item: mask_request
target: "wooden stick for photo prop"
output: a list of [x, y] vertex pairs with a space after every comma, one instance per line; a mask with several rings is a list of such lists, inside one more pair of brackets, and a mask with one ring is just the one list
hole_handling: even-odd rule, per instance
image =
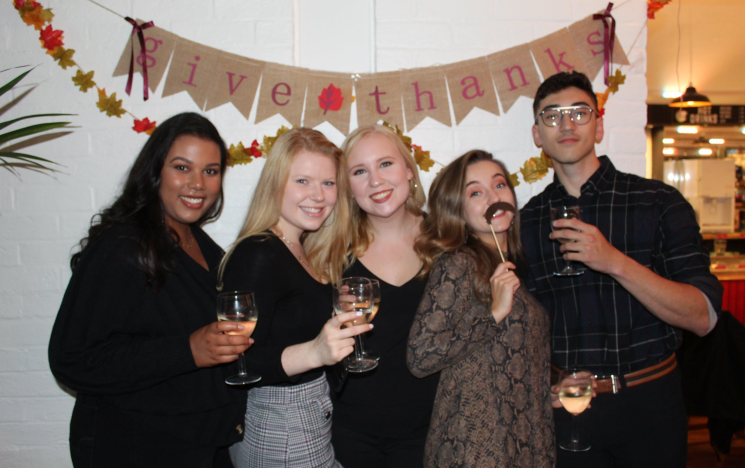
[[515, 209], [512, 205], [506, 202], [498, 202], [489, 206], [484, 216], [485, 216], [486, 221], [489, 225], [492, 233], [501, 258], [502, 262], [506, 261], [492, 225], [492, 220], [495, 215], [498, 211], [508, 211], [514, 213]]

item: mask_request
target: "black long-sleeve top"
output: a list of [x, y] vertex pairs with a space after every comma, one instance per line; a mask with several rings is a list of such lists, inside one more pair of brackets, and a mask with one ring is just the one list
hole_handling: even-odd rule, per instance
[[211, 446], [225, 446], [241, 439], [240, 430], [245, 410], [245, 393], [224, 384], [225, 375], [236, 370], [227, 365], [198, 369], [192, 354], [189, 341], [190, 334], [200, 328], [216, 321], [216, 271], [223, 251], [209, 236], [196, 226], [191, 229], [211, 271], [206, 270], [178, 247], [173, 247], [178, 271], [167, 275], [165, 282], [157, 292], [147, 284], [146, 274], [134, 265], [137, 244], [133, 227], [119, 226], [111, 229], [87, 246], [73, 273], [53, 328], [49, 346], [49, 361], [52, 372], [61, 383], [78, 392], [77, 400], [94, 406], [106, 405], [125, 413], [129, 416], [184, 440]]
[[263, 378], [254, 386], [280, 385], [289, 386], [310, 382], [323, 375], [323, 369], [314, 369], [288, 378], [280, 361], [284, 348], [313, 340], [332, 315], [332, 286], [319, 283], [310, 275], [278, 237], [268, 232], [263, 235], [250, 237], [240, 242], [233, 251], [226, 265], [223, 280], [223, 291], [248, 291], [254, 293], [258, 309], [258, 321], [252, 336], [256, 343], [245, 353], [248, 372], [259, 375]]

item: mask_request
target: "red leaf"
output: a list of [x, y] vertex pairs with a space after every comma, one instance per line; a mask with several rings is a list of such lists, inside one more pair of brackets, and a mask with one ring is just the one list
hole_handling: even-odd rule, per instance
[[259, 148], [259, 144], [257, 140], [254, 140], [251, 145], [250, 147], [243, 151], [246, 151], [251, 154], [254, 158], [258, 158], [262, 156], [262, 152]]
[[40, 39], [43, 43], [43, 47], [52, 52], [57, 47], [63, 45], [63, 31], [59, 30], [53, 30], [51, 25], [50, 25], [40, 33]]
[[341, 108], [344, 99], [339, 88], [337, 88], [331, 83], [328, 88], [324, 88], [322, 92], [318, 97], [319, 105], [324, 111], [324, 116], [328, 110], [337, 111]]
[[135, 120], [132, 128], [138, 133], [146, 133], [150, 136], [156, 127], [156, 122], [149, 121], [149, 118], [146, 118], [142, 120]]

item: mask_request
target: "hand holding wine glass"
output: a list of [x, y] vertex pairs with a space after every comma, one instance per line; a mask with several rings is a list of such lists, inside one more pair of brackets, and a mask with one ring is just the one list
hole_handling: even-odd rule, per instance
[[[337, 315], [354, 311], [363, 313], [358, 318], [345, 323], [345, 326], [359, 325], [369, 323], [374, 315], [374, 303], [373, 286], [369, 279], [360, 277], [343, 278], [338, 286], [333, 289], [333, 298], [334, 310]], [[366, 372], [376, 368], [378, 364], [377, 360], [364, 356], [359, 335], [355, 335], [354, 355], [347, 360], [349, 372]]]
[[[231, 335], [241, 334], [249, 338], [256, 326], [258, 318], [258, 311], [253, 293], [233, 291], [234, 292], [225, 292], [218, 294], [217, 303], [217, 315], [218, 321], [228, 321], [242, 324], [245, 329], [241, 330], [227, 331], [226, 334]], [[238, 364], [239, 370], [238, 374], [227, 378], [225, 382], [230, 385], [243, 385], [257, 382], [262, 378], [257, 375], [248, 374], [246, 370], [244, 353], [241, 353], [238, 359]]]
[[[579, 206], [563, 206], [551, 208], [550, 214], [551, 218], [551, 227], [553, 231], [560, 229], [570, 229], [568, 228], [555, 228], [553, 222], [562, 219], [579, 219], [581, 211]], [[575, 268], [570, 260], [565, 260], [566, 264], [562, 270], [552, 273], [556, 276], [562, 277], [567, 276], [575, 276], [583, 274], [585, 272], [583, 269]], [[557, 239], [561, 244], [566, 243], [573, 242], [572, 240], [564, 238]]]
[[559, 441], [559, 447], [567, 451], [578, 452], [586, 451], [590, 449], [590, 444], [585, 442], [580, 441], [577, 428], [577, 415], [583, 412], [589, 404], [593, 396], [592, 373], [586, 370], [575, 368], [571, 368], [560, 371], [559, 379], [559, 399], [562, 405], [572, 416], [572, 428], [570, 441]]

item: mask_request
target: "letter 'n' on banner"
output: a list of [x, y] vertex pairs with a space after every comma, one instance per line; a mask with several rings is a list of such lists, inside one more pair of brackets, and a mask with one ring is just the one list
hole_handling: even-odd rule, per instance
[[486, 57], [489, 67], [502, 107], [503, 112], [508, 112], [520, 96], [524, 96], [532, 100], [541, 82], [534, 64], [528, 45], [520, 45], [497, 53], [491, 54]]
[[476, 107], [499, 116], [499, 108], [490, 72], [488, 63], [485, 57], [481, 57], [472, 60], [468, 60], [444, 67], [451, 99], [453, 106], [456, 124], [460, 124], [463, 119]]
[[305, 109], [303, 120], [303, 126], [312, 128], [325, 121], [329, 123], [346, 136], [349, 132], [351, 112], [353, 81], [351, 74], [326, 72], [320, 72], [310, 71], [308, 75]]
[[[575, 45], [587, 69], [589, 78], [592, 80], [603, 67], [604, 62], [604, 27], [602, 21], [593, 19], [592, 14], [582, 20], [574, 23], [567, 27], [572, 35]], [[621, 45], [617, 35], [616, 35], [613, 49], [612, 62], [621, 65], [629, 65], [628, 59]]]
[[429, 117], [447, 126], [451, 126], [450, 112], [445, 79], [444, 67], [438, 67], [414, 69], [401, 72], [401, 85], [406, 126], [406, 130], [410, 131], [418, 125], [425, 117]]
[[538, 39], [528, 44], [538, 66], [544, 79], [561, 72], [567, 72], [574, 71], [586, 73], [585, 67], [581, 57], [578, 52], [571, 34], [567, 28], [563, 28], [556, 32]]
[[204, 108], [209, 90], [215, 77], [213, 71], [219, 54], [217, 50], [189, 41], [180, 38], [176, 44], [175, 49], [164, 87], [162, 96], [164, 97], [186, 91], [191, 97], [200, 109]]
[[282, 115], [292, 126], [300, 127], [308, 73], [307, 69], [270, 63], [266, 63], [262, 76], [257, 107], [256, 123], [259, 123], [277, 114]]
[[225, 52], [221, 52], [212, 71], [212, 82], [207, 98], [205, 110], [208, 111], [229, 102], [233, 104], [244, 117], [248, 120], [260, 80], [264, 63]]
[[[135, 61], [134, 72], [141, 74], [144, 66], [148, 68], [148, 87], [152, 93], [156, 90], [165, 73], [167, 66], [179, 37], [158, 27], [154, 26], [143, 30], [145, 49], [143, 53], [137, 36], [130, 36], [114, 72], [113, 77], [127, 75], [129, 71], [132, 41], [134, 40], [134, 53]], [[141, 24], [145, 21], [138, 19], [136, 23]]]
[[359, 127], [377, 123], [381, 120], [399, 127], [403, 132], [404, 126], [401, 98], [401, 80], [400, 71], [370, 74], [363, 74], [357, 79], [355, 86], [357, 109], [357, 121]]

